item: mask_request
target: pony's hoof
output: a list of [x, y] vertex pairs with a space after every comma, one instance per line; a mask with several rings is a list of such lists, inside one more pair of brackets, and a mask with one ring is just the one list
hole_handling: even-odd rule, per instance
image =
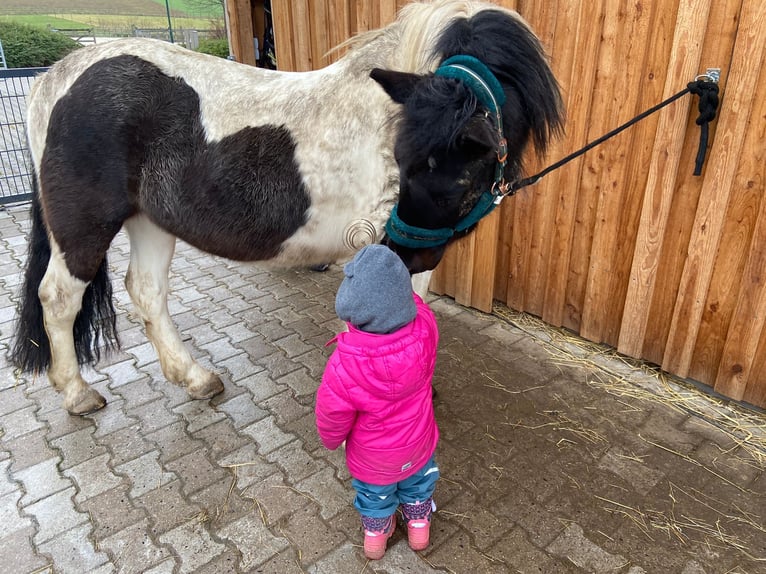
[[72, 405], [64, 404], [68, 412], [73, 415], [83, 416], [94, 412], [103, 408], [107, 403], [106, 399], [98, 392], [90, 388], [77, 394], [72, 401]]
[[224, 391], [224, 387], [223, 383], [219, 377], [211, 374], [209, 378], [200, 384], [191, 385], [186, 389], [190, 397], [198, 400], [209, 399]]

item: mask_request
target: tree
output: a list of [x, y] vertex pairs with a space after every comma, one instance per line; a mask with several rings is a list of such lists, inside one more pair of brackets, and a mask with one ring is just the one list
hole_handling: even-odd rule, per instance
[[202, 13], [208, 14], [213, 12], [218, 13], [218, 12], [222, 13], [225, 9], [225, 0], [187, 0], [186, 2], [187, 6], [193, 10], [196, 10]]

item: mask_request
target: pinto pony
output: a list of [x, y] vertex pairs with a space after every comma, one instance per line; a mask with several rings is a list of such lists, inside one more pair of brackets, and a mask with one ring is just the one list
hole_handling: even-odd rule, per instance
[[349, 41], [351, 49], [338, 62], [315, 72], [295, 73], [264, 70], [189, 51], [171, 44], [147, 39], [128, 39], [80, 49], [60, 61], [34, 83], [29, 102], [27, 124], [35, 184], [30, 242], [17, 334], [10, 358], [22, 371], [46, 372], [71, 414], [86, 414], [106, 405], [103, 397], [83, 380], [79, 366], [118, 346], [106, 255], [113, 237], [124, 227], [130, 240], [130, 259], [125, 284], [169, 381], [184, 386], [192, 398], [206, 399], [224, 390], [220, 377], [199, 365], [186, 350], [167, 310], [168, 275], [177, 237], [211, 254], [242, 261], [262, 261], [280, 265], [309, 265], [346, 258], [365, 244], [382, 240], [397, 252], [413, 274], [435, 268], [448, 242], [470, 231], [520, 175], [522, 154], [531, 139], [539, 152], [562, 125], [560, 93], [537, 37], [517, 14], [489, 3], [439, 0], [407, 5], [394, 23]]

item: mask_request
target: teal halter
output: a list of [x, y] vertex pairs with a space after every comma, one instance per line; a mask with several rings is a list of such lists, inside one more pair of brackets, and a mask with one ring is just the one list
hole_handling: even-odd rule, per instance
[[460, 80], [468, 86], [479, 101], [494, 117], [499, 136], [498, 159], [495, 172], [495, 180], [490, 190], [483, 192], [475, 206], [455, 226], [436, 229], [429, 229], [412, 226], [402, 221], [398, 215], [398, 202], [394, 207], [385, 227], [388, 237], [397, 244], [409, 248], [425, 248], [443, 245], [456, 233], [462, 232], [474, 225], [496, 207], [505, 195], [507, 185], [503, 181], [503, 174], [507, 158], [507, 142], [503, 135], [502, 113], [501, 109], [506, 100], [501, 84], [487, 66], [473, 56], [458, 55], [445, 60], [436, 71], [434, 75]]

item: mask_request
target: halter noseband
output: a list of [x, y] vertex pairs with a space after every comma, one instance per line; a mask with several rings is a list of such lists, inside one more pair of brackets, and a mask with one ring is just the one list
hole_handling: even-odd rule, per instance
[[502, 114], [501, 109], [506, 100], [501, 84], [487, 66], [473, 56], [458, 55], [445, 60], [435, 72], [435, 75], [459, 80], [464, 82], [474, 94], [478, 100], [494, 118], [499, 137], [495, 175], [495, 180], [490, 190], [484, 191], [475, 206], [451, 228], [427, 229], [406, 224], [398, 216], [398, 202], [394, 207], [385, 227], [387, 235], [396, 243], [404, 247], [413, 248], [425, 248], [438, 246], [444, 244], [455, 234], [466, 230], [492, 211], [507, 194], [508, 184], [503, 181], [503, 174], [507, 158], [507, 143], [503, 133]]

